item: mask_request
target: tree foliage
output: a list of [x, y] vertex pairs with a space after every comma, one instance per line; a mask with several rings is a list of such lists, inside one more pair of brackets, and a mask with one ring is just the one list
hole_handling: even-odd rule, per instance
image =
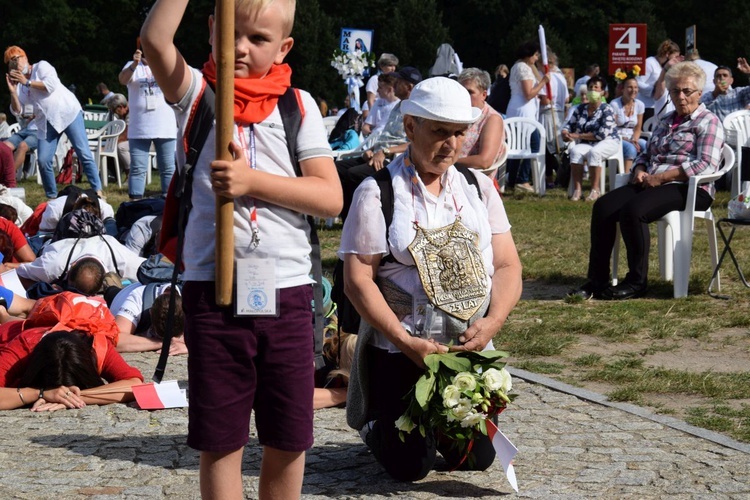
[[[294, 33], [295, 45], [287, 60], [294, 69], [293, 84], [336, 103], [343, 99], [346, 87], [330, 65], [331, 56], [339, 42], [340, 28], [374, 29], [373, 49], [376, 53], [391, 52], [398, 56], [402, 65], [417, 66], [425, 75], [434, 62], [437, 48], [441, 43], [451, 43], [466, 66], [477, 66], [491, 71], [500, 63], [513, 64], [517, 47], [525, 40], [536, 39], [539, 23], [545, 27], [548, 43], [560, 58], [561, 67], [574, 67], [579, 75], [588, 63], [597, 62], [606, 69], [609, 23], [646, 23], [648, 27], [648, 51], [650, 55], [667, 36], [683, 47], [685, 27], [697, 25], [697, 44], [703, 59], [733, 67], [738, 56], [746, 56], [750, 10], [738, 0], [715, 2], [684, 0], [679, 3], [650, 0], [534, 0], [369, 0], [365, 2], [342, 2], [338, 0], [298, 0]], [[53, 64], [66, 85], [75, 84], [77, 97], [83, 102], [90, 98], [97, 100], [95, 85], [103, 81], [116, 91], [124, 91], [117, 81], [118, 73], [134, 52], [139, 31], [153, 0], [28, 0], [20, 3], [3, 0], [0, 21], [0, 41], [3, 47], [17, 44], [25, 48], [32, 62], [43, 58]], [[177, 35], [177, 44], [189, 64], [200, 67], [209, 53], [207, 17], [213, 12], [214, 1], [192, 0]], [[0, 93], [0, 108], [7, 111], [9, 98], [6, 90]]]

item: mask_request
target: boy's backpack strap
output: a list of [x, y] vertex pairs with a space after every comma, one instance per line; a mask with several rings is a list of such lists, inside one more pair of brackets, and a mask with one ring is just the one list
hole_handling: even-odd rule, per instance
[[[201, 88], [200, 93], [192, 109], [184, 135], [184, 141], [183, 145], [186, 156], [186, 162], [183, 168], [176, 171], [177, 182], [174, 186], [174, 195], [178, 200], [176, 250], [171, 285], [175, 290], [182, 263], [182, 254], [187, 223], [189, 213], [192, 207], [191, 199], [192, 193], [193, 170], [208, 136], [213, 126], [215, 117], [215, 91], [204, 78], [201, 82]], [[163, 337], [161, 353], [153, 377], [153, 382], [160, 383], [164, 374], [169, 354], [169, 349], [174, 332], [174, 319], [176, 307], [175, 294], [170, 294], [167, 318], [166, 330]], [[163, 218], [162, 232], [175, 229], [163, 227], [167, 217]]]
[[[323, 355], [323, 346], [325, 322], [323, 279], [320, 244], [315, 219], [308, 215], [306, 218], [310, 227], [311, 261], [314, 282], [313, 286], [314, 306], [314, 352], [316, 370], [325, 366], [325, 359]], [[302, 176], [296, 149], [298, 137], [304, 113], [304, 108], [298, 88], [289, 87], [285, 93], [280, 97], [277, 104], [284, 128], [288, 151], [295, 173], [298, 177]]]
[[296, 151], [297, 139], [304, 114], [304, 110], [298, 88], [289, 87], [285, 93], [280, 97], [277, 104], [284, 128], [287, 141], [287, 147], [295, 172], [298, 177], [302, 176]]

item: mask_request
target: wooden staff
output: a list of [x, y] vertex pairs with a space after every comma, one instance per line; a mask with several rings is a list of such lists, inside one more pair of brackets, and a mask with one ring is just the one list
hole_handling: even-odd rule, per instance
[[[234, 114], [234, 47], [235, 13], [233, 0], [217, 0], [216, 7], [215, 39], [218, 46], [216, 102], [216, 159], [230, 161], [232, 157], [228, 147], [233, 138]], [[232, 199], [216, 196], [216, 202], [215, 283], [216, 301], [218, 306], [229, 306], [232, 302], [232, 295], [234, 252], [233, 221], [234, 203]], [[190, 244], [200, 244], [200, 242], [193, 242]]]

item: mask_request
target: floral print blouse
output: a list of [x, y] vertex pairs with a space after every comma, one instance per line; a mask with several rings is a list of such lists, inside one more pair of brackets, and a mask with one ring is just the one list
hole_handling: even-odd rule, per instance
[[595, 141], [587, 140], [581, 140], [582, 143], [595, 143], [609, 138], [614, 139], [618, 139], [617, 127], [614, 110], [609, 104], [601, 103], [599, 107], [595, 110], [594, 114], [590, 116], [588, 110], [588, 104], [582, 104], [577, 107], [563, 128], [572, 133], [592, 133], [597, 137]]

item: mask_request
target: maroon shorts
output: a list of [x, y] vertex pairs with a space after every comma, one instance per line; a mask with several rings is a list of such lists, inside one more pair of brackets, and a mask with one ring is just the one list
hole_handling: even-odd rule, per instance
[[186, 282], [182, 293], [185, 316], [185, 338], [189, 353], [188, 363], [189, 411], [188, 446], [201, 451], [228, 452], [242, 448], [248, 441], [251, 410], [254, 410], [260, 444], [282, 450], [295, 452], [307, 450], [313, 443], [313, 393], [314, 381], [312, 313], [311, 309], [312, 289], [309, 285], [280, 289], [279, 317], [234, 317], [232, 308], [222, 308], [215, 305], [215, 282]]

